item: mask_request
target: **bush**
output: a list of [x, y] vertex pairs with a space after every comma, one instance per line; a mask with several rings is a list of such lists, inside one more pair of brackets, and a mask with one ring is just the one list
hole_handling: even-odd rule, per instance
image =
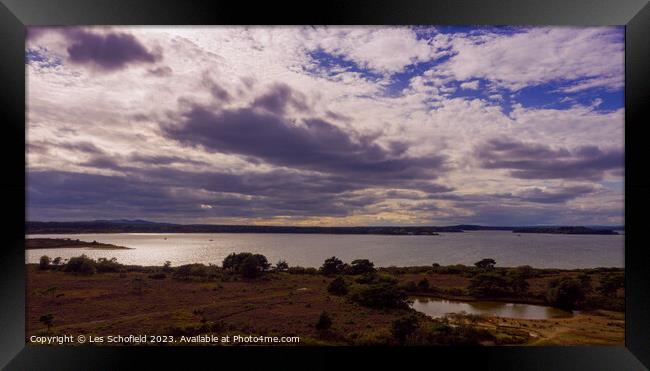
[[165, 279], [167, 277], [165, 273], [161, 272], [157, 272], [159, 273], [156, 273], [149, 275], [149, 278], [154, 279]]
[[349, 290], [348, 291], [348, 286], [343, 277], [339, 276], [332, 280], [328, 286], [327, 291], [333, 295], [342, 296], [347, 294]]
[[429, 290], [430, 286], [429, 281], [425, 278], [424, 278], [418, 282], [417, 286], [418, 290], [423, 291], [425, 292]]
[[394, 283], [380, 283], [360, 288], [352, 295], [352, 300], [364, 306], [376, 308], [407, 308], [407, 296], [405, 291]]
[[54, 315], [50, 313], [43, 315], [39, 318], [39, 320], [40, 322], [47, 326], [47, 332], [49, 333], [51, 326], [52, 328], [54, 317]]
[[606, 296], [616, 296], [618, 289], [624, 287], [624, 274], [608, 274], [600, 277], [598, 291]]
[[409, 315], [411, 316], [401, 318], [396, 320], [392, 322], [391, 331], [394, 338], [402, 345], [406, 342], [407, 337], [414, 333], [419, 326], [418, 318], [414, 315]]
[[283, 272], [288, 270], [289, 268], [289, 267], [288, 263], [284, 260], [280, 260], [276, 265], [275, 270], [279, 272]]
[[223, 262], [223, 268], [226, 269], [231, 270], [242, 275], [247, 278], [253, 278], [258, 276], [270, 268], [270, 264], [265, 256], [260, 254], [253, 254], [249, 252], [244, 252], [242, 253], [232, 253], [225, 258]]
[[94, 260], [88, 257], [85, 254], [78, 257], [73, 257], [65, 264], [64, 269], [65, 272], [69, 272], [78, 273], [86, 275], [91, 275], [97, 272], [96, 263]]
[[335, 257], [330, 258], [326, 259], [320, 269], [321, 273], [326, 275], [343, 274], [347, 267], [348, 266], [339, 259]]
[[44, 270], [49, 269], [50, 263], [51, 261], [49, 257], [45, 255], [43, 257], [42, 255], [39, 261], [39, 269]]
[[309, 274], [311, 275], [318, 274], [318, 270], [315, 268], [311, 267], [307, 268], [299, 266], [295, 266], [293, 267], [289, 267], [287, 271], [290, 274]]
[[374, 273], [376, 270], [373, 263], [366, 259], [358, 259], [353, 261], [352, 261], [348, 270], [350, 274], [354, 275]]
[[474, 264], [477, 268], [484, 270], [493, 270], [496, 263], [497, 262], [493, 259], [489, 258], [485, 258]]
[[185, 264], [187, 265], [182, 265], [175, 268], [174, 269], [173, 277], [175, 278], [184, 280], [196, 278], [201, 279], [207, 279], [208, 275], [207, 267], [202, 264]]
[[561, 308], [570, 309], [574, 308], [584, 301], [585, 295], [584, 287], [581, 281], [574, 278], [565, 277], [563, 278], [557, 279], [550, 282], [547, 291], [547, 300], [550, 304]]
[[121, 264], [117, 263], [116, 257], [115, 259], [114, 257], [110, 259], [111, 260], [104, 258], [99, 258], [97, 261], [96, 266], [97, 272], [119, 272], [123, 270], [124, 266]]
[[327, 312], [323, 311], [322, 311], [316, 324], [315, 325], [316, 329], [320, 331], [325, 331], [329, 329], [332, 325], [333, 322], [330, 316]]
[[468, 289], [470, 294], [479, 297], [498, 297], [507, 295], [511, 289], [508, 280], [503, 276], [497, 273], [490, 272], [488, 273], [482, 273], [475, 276], [471, 279]]

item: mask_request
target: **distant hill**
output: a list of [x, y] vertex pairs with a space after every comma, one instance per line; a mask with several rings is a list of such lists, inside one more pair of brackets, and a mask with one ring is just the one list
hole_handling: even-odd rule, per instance
[[617, 235], [618, 233], [611, 229], [593, 228], [589, 228], [581, 226], [561, 226], [557, 227], [525, 227], [512, 229], [514, 233], [539, 233], [562, 234], [587, 234], [610, 235]]
[[296, 233], [319, 234], [368, 234], [391, 235], [434, 235], [442, 232], [447, 233], [456, 233], [466, 231], [496, 230], [511, 231], [518, 233], [608, 234], [618, 234], [610, 228], [601, 228], [565, 226], [521, 227], [466, 225], [444, 226], [357, 226], [347, 227], [285, 226], [237, 225], [184, 224], [162, 223], [136, 219], [136, 220], [119, 219], [115, 220], [106, 220], [58, 222], [27, 221], [25, 225], [26, 234], [69, 234], [92, 233]]

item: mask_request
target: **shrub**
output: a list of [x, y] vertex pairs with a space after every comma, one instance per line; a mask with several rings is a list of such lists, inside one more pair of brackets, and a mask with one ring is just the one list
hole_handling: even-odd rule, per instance
[[414, 333], [419, 326], [418, 318], [414, 315], [410, 315], [396, 320], [392, 322], [391, 331], [394, 338], [402, 345], [406, 342], [407, 337]]
[[121, 264], [117, 263], [117, 259], [113, 257], [110, 260], [105, 258], [99, 258], [97, 261], [96, 266], [97, 272], [120, 272], [125, 267]]
[[185, 264], [187, 265], [182, 265], [175, 268], [174, 269], [173, 277], [179, 279], [185, 279], [183, 280], [195, 278], [202, 279], [206, 279], [208, 275], [207, 267], [202, 264]]
[[70, 272], [83, 274], [88, 275], [94, 274], [97, 270], [95, 261], [84, 254], [78, 257], [73, 257], [65, 264], [64, 269], [65, 272]]
[[51, 327], [52, 327], [54, 318], [53, 314], [49, 313], [48, 314], [42, 315], [39, 319], [40, 322], [47, 326], [47, 332], [49, 333]]
[[289, 267], [288, 263], [284, 260], [280, 260], [276, 265], [275, 270], [279, 272], [283, 272], [288, 270], [289, 268]]
[[547, 301], [551, 304], [560, 308], [573, 309], [585, 299], [585, 293], [583, 284], [579, 280], [574, 278], [565, 277], [563, 278], [557, 279], [550, 282], [547, 291]]
[[608, 274], [600, 277], [598, 291], [606, 296], [615, 296], [619, 288], [624, 288], [624, 274]]
[[352, 296], [352, 300], [364, 306], [378, 308], [407, 308], [407, 296], [405, 291], [394, 283], [379, 283], [359, 288]]
[[429, 281], [425, 278], [423, 278], [418, 282], [417, 286], [418, 290], [423, 291], [428, 291], [430, 287]]
[[405, 290], [408, 292], [417, 292], [418, 290], [418, 288], [415, 282], [413, 281], [409, 281], [403, 285], [404, 290]]
[[165, 273], [161, 272], [157, 272], [159, 273], [156, 273], [149, 275], [149, 278], [154, 279], [165, 279], [167, 277]]
[[333, 295], [342, 296], [347, 294], [349, 290], [348, 291], [348, 286], [343, 277], [339, 276], [332, 280], [328, 286], [327, 291]]
[[51, 261], [49, 257], [45, 255], [43, 257], [42, 255], [39, 261], [39, 269], [44, 270], [49, 269], [50, 263]]
[[533, 277], [537, 276], [537, 273], [535, 269], [528, 265], [522, 265], [524, 266], [519, 266], [513, 269], [514, 273], [515, 274], [525, 279], [533, 278]]
[[358, 259], [353, 261], [352, 261], [348, 270], [350, 274], [354, 275], [374, 273], [376, 270], [373, 263], [366, 259]]
[[230, 270], [243, 275], [244, 277], [251, 278], [257, 277], [270, 268], [270, 264], [265, 256], [260, 254], [253, 254], [249, 252], [243, 252], [241, 253], [232, 253], [225, 258], [223, 262], [223, 268]]
[[329, 329], [332, 325], [333, 322], [330, 316], [326, 311], [322, 311], [316, 324], [315, 325], [316, 329], [320, 331], [325, 331]]
[[326, 275], [343, 274], [347, 266], [339, 259], [335, 257], [330, 258], [326, 259], [320, 269], [321, 273]]
[[484, 270], [492, 270], [497, 262], [493, 259], [489, 258], [485, 258], [474, 264], [477, 268]]
[[497, 273], [491, 272], [489, 273], [482, 273], [477, 275], [472, 278], [468, 287], [469, 293], [475, 296], [482, 297], [495, 297], [507, 295], [510, 290], [510, 286], [508, 280], [503, 276]]
[[529, 285], [526, 279], [528, 275], [524, 272], [520, 271], [516, 269], [508, 272], [507, 276], [510, 284], [510, 288], [513, 293], [519, 295], [523, 295], [528, 291]]
[[289, 267], [287, 271], [290, 274], [317, 274], [318, 272], [319, 271], [315, 268], [311, 267], [307, 268], [299, 266], [292, 266], [294, 267]]

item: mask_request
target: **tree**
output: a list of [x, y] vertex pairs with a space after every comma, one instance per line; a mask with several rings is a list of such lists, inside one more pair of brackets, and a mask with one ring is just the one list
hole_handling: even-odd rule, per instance
[[521, 267], [509, 271], [507, 275], [508, 275], [508, 279], [510, 283], [510, 287], [513, 292], [518, 295], [522, 295], [526, 293], [529, 288], [529, 284], [526, 279], [531, 276], [524, 267], [524, 269], [520, 269]]
[[326, 259], [320, 269], [322, 273], [326, 275], [341, 274], [344, 270], [346, 266], [341, 260], [335, 257], [330, 258]]
[[421, 291], [428, 291], [430, 287], [429, 281], [425, 278], [421, 278], [423, 279], [419, 281], [417, 285], [417, 288]]
[[326, 311], [322, 311], [317, 322], [315, 326], [317, 330], [321, 331], [325, 331], [329, 329], [332, 325], [333, 322], [330, 316]]
[[260, 275], [264, 269], [263, 267], [264, 263], [260, 262], [259, 257], [253, 255], [249, 255], [244, 259], [239, 268], [239, 272], [246, 278], [254, 278]]
[[53, 324], [53, 320], [54, 318], [53, 314], [49, 313], [51, 314], [46, 314], [41, 316], [39, 319], [40, 322], [47, 326], [47, 332], [49, 333], [50, 330]]
[[470, 294], [480, 297], [494, 297], [506, 295], [510, 290], [510, 286], [508, 280], [503, 276], [499, 274], [491, 272], [484, 273], [480, 273], [472, 278], [468, 287]]
[[39, 269], [43, 270], [48, 269], [51, 261], [49, 257], [45, 255], [43, 257], [42, 255], [39, 261]]
[[351, 274], [356, 275], [376, 272], [376, 269], [374, 268], [374, 264], [367, 259], [359, 259], [352, 261], [349, 270]]
[[57, 266], [61, 264], [62, 259], [61, 257], [57, 257], [52, 260], [52, 264]]
[[289, 268], [289, 267], [288, 263], [284, 260], [281, 260], [276, 263], [276, 271], [281, 272], [287, 271]]
[[78, 257], [71, 257], [64, 267], [64, 272], [73, 272], [88, 275], [94, 274], [97, 270], [95, 261], [84, 254]]
[[332, 294], [334, 295], [341, 296], [346, 295], [348, 292], [348, 286], [344, 278], [340, 276], [339, 276], [332, 280], [328, 286], [327, 291]]
[[477, 268], [484, 270], [492, 270], [497, 262], [493, 259], [489, 258], [485, 258], [474, 264]]
[[231, 270], [248, 278], [257, 277], [269, 268], [270, 266], [266, 257], [260, 254], [253, 254], [249, 252], [244, 252], [240, 253], [232, 253], [225, 258], [223, 262], [223, 269]]
[[393, 282], [386, 282], [384, 283], [373, 284], [363, 288], [353, 294], [351, 298], [354, 301], [365, 306], [375, 308], [407, 308], [407, 295], [403, 288], [397, 286], [397, 284]]
[[405, 344], [407, 338], [417, 330], [419, 326], [418, 318], [414, 315], [410, 315], [396, 320], [392, 322], [392, 326], [391, 331], [395, 340], [396, 338], [401, 345]]
[[585, 297], [584, 287], [581, 281], [577, 279], [568, 277], [554, 280], [549, 283], [547, 294], [547, 299], [549, 303], [560, 308], [573, 309], [583, 301]]
[[624, 288], [624, 274], [611, 274], [607, 275], [601, 277], [599, 281], [600, 285], [598, 288], [598, 291], [607, 296], [615, 296], [619, 288]]

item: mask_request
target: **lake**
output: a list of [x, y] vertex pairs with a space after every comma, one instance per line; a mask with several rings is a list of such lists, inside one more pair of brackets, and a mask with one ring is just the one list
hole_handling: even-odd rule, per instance
[[84, 234], [30, 235], [25, 237], [69, 238], [107, 243], [134, 248], [130, 250], [51, 249], [26, 250], [27, 263], [37, 263], [40, 256], [61, 257], [65, 259], [85, 254], [93, 258], [116, 257], [121, 264], [160, 265], [169, 260], [173, 266], [190, 263], [219, 264], [229, 253], [248, 251], [265, 255], [272, 264], [283, 258], [292, 266], [319, 267], [326, 258], [336, 256], [347, 262], [361, 258], [370, 259], [377, 266], [419, 266], [437, 263], [442, 265], [459, 264], [470, 265], [483, 258], [494, 258], [499, 266], [511, 266], [528, 265], [539, 268], [564, 268], [624, 267], [624, 235], [571, 235], [549, 234], [518, 234], [507, 231], [472, 231], [459, 233], [442, 233], [436, 236], [343, 235], [311, 234], [275, 234], [229, 233], [212, 234], [154, 233]]
[[540, 319], [563, 318], [570, 317], [574, 314], [570, 311], [564, 310], [547, 306], [513, 303], [507, 303], [487, 301], [480, 301], [464, 302], [433, 298], [415, 298], [411, 307], [416, 310], [429, 316], [435, 318], [443, 317], [445, 314], [463, 312], [470, 314], [522, 319]]

